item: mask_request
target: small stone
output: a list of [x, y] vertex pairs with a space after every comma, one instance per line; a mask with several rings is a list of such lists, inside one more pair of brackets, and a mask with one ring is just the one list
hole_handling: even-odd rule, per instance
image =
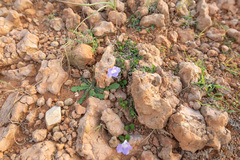
[[69, 98], [65, 100], [64, 103], [66, 106], [69, 106], [73, 104], [74, 102], [72, 98]]
[[42, 106], [45, 104], [45, 100], [43, 96], [37, 100], [37, 106], [41, 107]]
[[53, 102], [52, 98], [48, 98], [47, 102], [46, 103], [48, 107], [51, 107], [52, 105], [52, 100]]
[[113, 136], [109, 141], [109, 146], [113, 148], [116, 148], [118, 145], [119, 143], [120, 145], [120, 141], [115, 137], [117, 136]]
[[61, 142], [66, 143], [67, 142], [67, 138], [63, 137], [61, 138]]
[[40, 112], [38, 117], [40, 118], [38, 119], [42, 119], [44, 117], [44, 113]]
[[64, 84], [64, 85], [69, 86], [72, 84], [72, 80], [67, 80]]
[[63, 20], [61, 18], [57, 17], [53, 18], [55, 19], [50, 20], [50, 24], [51, 28], [52, 28], [56, 31], [61, 31], [59, 30], [63, 29], [64, 25]]
[[115, 98], [114, 94], [110, 93], [109, 96], [109, 100], [113, 102], [116, 100], [116, 96]]
[[32, 134], [33, 140], [35, 142], [40, 142], [44, 140], [46, 138], [47, 134], [47, 130], [45, 129], [39, 129], [35, 130]]
[[83, 75], [82, 74], [83, 78], [91, 78], [91, 72], [90, 74], [89, 70], [84, 70]]
[[152, 152], [150, 151], [143, 151], [141, 155], [141, 160], [154, 160], [154, 156]]
[[220, 62], [224, 62], [226, 59], [226, 55], [222, 54], [219, 54], [218, 58]]
[[53, 137], [52, 137], [54, 141], [58, 141], [63, 137], [63, 133], [61, 132], [57, 132], [59, 131], [55, 132], [54, 131]]
[[64, 106], [64, 102], [62, 101], [58, 101], [57, 100], [56, 105], [62, 107]]
[[46, 112], [45, 119], [47, 127], [47, 129], [51, 129], [55, 124], [56, 126], [56, 124], [61, 122], [61, 107], [55, 106], [53, 107]]
[[60, 44], [56, 41], [52, 41], [54, 42], [51, 42], [51, 46], [56, 47]]
[[222, 52], [228, 52], [229, 51], [229, 47], [225, 45], [222, 45], [221, 48]]
[[86, 108], [77, 103], [75, 103], [74, 106], [75, 106], [75, 110], [78, 115], [81, 115], [85, 113], [86, 112]]

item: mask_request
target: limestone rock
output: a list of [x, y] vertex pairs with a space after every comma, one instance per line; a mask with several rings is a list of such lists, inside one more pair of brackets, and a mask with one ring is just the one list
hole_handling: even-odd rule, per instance
[[131, 93], [133, 97], [135, 105], [135, 108], [138, 114], [138, 119], [140, 123], [144, 124], [148, 127], [154, 129], [162, 129], [166, 124], [168, 120], [168, 119], [172, 114], [173, 109], [176, 107], [176, 103], [175, 105], [170, 103], [171, 99], [162, 98], [159, 93], [160, 91], [160, 87], [162, 84], [162, 78], [157, 74], [156, 73], [152, 74], [144, 72], [139, 71], [135, 71], [133, 74], [133, 82], [131, 86]]
[[114, 10], [112, 12], [111, 10], [108, 14], [108, 19], [114, 24], [118, 26], [121, 26], [125, 24], [127, 20], [127, 17], [125, 13], [123, 12], [118, 12]]
[[231, 132], [227, 129], [225, 128], [228, 122], [228, 116], [227, 112], [223, 112], [219, 110], [216, 108], [206, 106], [202, 106], [201, 111], [201, 112], [205, 119], [207, 126], [207, 132], [210, 140], [208, 141], [207, 146], [213, 147], [215, 149], [220, 151], [221, 145], [230, 143], [231, 138]]
[[58, 60], [54, 60], [46, 61], [48, 60], [43, 60], [41, 66], [37, 75], [35, 79], [37, 81], [35, 82], [40, 82], [37, 86], [37, 90], [40, 94], [44, 94], [46, 91], [50, 91], [51, 93], [56, 95], [57, 94], [60, 92], [61, 87], [63, 84], [68, 78], [68, 74], [62, 69], [61, 62]]
[[61, 107], [55, 106], [53, 107], [46, 112], [45, 119], [48, 130], [50, 130], [55, 124], [56, 126], [56, 124], [61, 122]]
[[141, 155], [141, 160], [154, 160], [154, 156], [152, 152], [150, 151], [143, 151]]
[[20, 153], [21, 153], [17, 158], [17, 160], [23, 159], [25, 160], [29, 159], [40, 160], [44, 160], [51, 159], [54, 155], [55, 150], [56, 152], [56, 148], [54, 143], [50, 141], [46, 141], [42, 142], [35, 144], [29, 148], [25, 150], [21, 150]]
[[6, 7], [2, 7], [1, 9], [0, 7], [0, 17], [6, 17], [8, 15], [9, 11]]
[[31, 57], [31, 54], [38, 51], [38, 46], [39, 38], [35, 35], [29, 32], [29, 31], [25, 29], [21, 31], [20, 36], [21, 40], [17, 43], [17, 48], [18, 52], [23, 53], [25, 53]]
[[51, 21], [50, 19], [50, 23], [51, 29], [52, 27], [55, 31], [59, 31], [63, 29], [64, 28], [64, 24], [62, 19], [58, 17], [53, 18]]
[[217, 0], [216, 5], [217, 3], [217, 6], [221, 9], [228, 10], [232, 10], [230, 11], [235, 12], [236, 8], [234, 5], [235, 5], [235, 0]]
[[118, 137], [123, 134], [124, 130], [124, 125], [118, 115], [113, 112], [112, 109], [108, 108], [102, 112], [101, 120], [105, 123], [108, 130], [111, 135], [114, 136]]
[[90, 97], [87, 101], [87, 111], [85, 115], [80, 119], [79, 124], [78, 133], [78, 137], [76, 141], [77, 142], [76, 146], [76, 150], [80, 156], [84, 157], [86, 159], [93, 159], [97, 160], [112, 159], [113, 153], [116, 149], [111, 148], [106, 140], [107, 139], [108, 139], [105, 131], [96, 132], [96, 128], [99, 126], [102, 113], [105, 109], [110, 108], [110, 101], [104, 100], [100, 100], [96, 98], [92, 97]]
[[206, 125], [204, 119], [204, 118], [200, 113], [199, 111], [195, 111], [189, 107], [181, 106], [178, 112], [172, 115], [170, 118], [168, 125], [170, 131], [179, 142], [180, 143], [180, 147], [184, 150], [190, 151], [193, 153], [201, 149], [207, 144], [208, 138], [207, 134], [206, 133]]
[[95, 77], [97, 84], [98, 87], [103, 88], [104, 88], [110, 85], [111, 82], [113, 81], [112, 78], [108, 77], [107, 72], [108, 72], [108, 68], [112, 68], [115, 64], [115, 57], [113, 55], [114, 50], [113, 45], [109, 45], [105, 50], [104, 54], [103, 54], [101, 59], [97, 64], [96, 62], [95, 73]]
[[182, 156], [181, 155], [176, 153], [172, 153], [172, 146], [168, 146], [163, 148], [162, 149], [160, 153], [159, 151], [158, 157], [162, 158], [164, 160], [180, 160]]
[[63, 19], [65, 22], [66, 27], [68, 30], [73, 29], [75, 29], [78, 25], [80, 22], [81, 17], [77, 14], [73, 12], [74, 11], [70, 8], [67, 8], [63, 10]]
[[208, 4], [209, 8], [209, 14], [210, 16], [214, 16], [219, 10], [219, 9], [215, 2], [211, 3], [213, 4]]
[[223, 29], [217, 29], [213, 27], [211, 28], [209, 28], [211, 29], [207, 31], [206, 34], [207, 37], [215, 41], [220, 42], [224, 40], [225, 32]]
[[210, 16], [209, 15], [209, 9], [208, 4], [204, 1], [206, 0], [200, 0], [198, 3], [197, 8], [198, 13], [199, 11], [199, 16], [197, 18], [197, 29], [201, 30], [199, 31], [203, 31], [205, 30], [212, 25], [212, 21]]
[[0, 130], [0, 150], [1, 152], [5, 151], [9, 148], [10, 148], [13, 143], [14, 145], [14, 141], [15, 135], [18, 131], [19, 130], [18, 126], [14, 124], [11, 124], [6, 127], [1, 127]]
[[17, 0], [14, 2], [14, 6], [18, 11], [22, 11], [26, 9], [31, 7], [33, 4], [30, 0]]
[[[99, 22], [103, 21], [103, 19], [100, 13], [99, 12], [95, 13], [94, 15], [87, 19], [87, 20], [89, 23], [90, 25], [90, 29], [91, 27], [95, 27], [99, 26]], [[92, 15], [95, 11], [96, 12], [96, 10], [91, 9], [91, 7], [84, 6], [83, 8], [83, 12], [88, 16]]]
[[100, 22], [93, 28], [93, 32], [95, 36], [101, 36], [105, 34], [111, 34], [116, 32], [116, 29], [112, 22], [100, 21], [102, 22]]
[[182, 83], [183, 83], [184, 87], [186, 87], [190, 85], [190, 83], [194, 83], [198, 81], [199, 75], [201, 73], [201, 69], [193, 63], [189, 62], [181, 62], [179, 66], [180, 69], [178, 74], [181, 79]]
[[9, 12], [6, 18], [2, 17], [0, 17], [0, 36], [5, 35], [10, 32], [13, 28], [20, 27], [21, 25], [20, 17], [19, 16], [18, 12], [14, 11], [16, 10], [13, 10], [9, 11]]
[[84, 44], [78, 44], [69, 55], [69, 59], [70, 63], [76, 67], [79, 67], [77, 68], [82, 69], [86, 67], [86, 65], [92, 65], [95, 61], [94, 57], [94, 53], [92, 51], [92, 47], [88, 46], [90, 45]]
[[236, 41], [236, 42], [240, 44], [240, 32], [235, 29], [234, 29], [231, 28], [227, 30], [227, 35], [230, 37], [234, 38]]
[[45, 129], [39, 129], [35, 130], [32, 134], [33, 140], [35, 142], [40, 142], [44, 140], [46, 138], [47, 134], [47, 130]]
[[187, 0], [182, 0], [178, 1], [178, 3], [176, 5], [177, 14], [181, 15], [182, 16], [187, 16], [187, 15], [189, 12], [187, 8], [186, 1]]
[[182, 30], [183, 29], [177, 28], [177, 32], [179, 36], [180, 41], [182, 42], [180, 43], [185, 43], [189, 41], [194, 41], [195, 37], [195, 35], [194, 30], [190, 29], [190, 28]]
[[167, 39], [168, 38], [160, 34], [159, 33], [156, 37], [156, 39], [157, 45], [161, 45], [159, 46], [163, 45], [167, 47], [168, 48], [170, 48], [171, 44], [171, 42]]
[[165, 18], [165, 23], [167, 26], [170, 22], [169, 10], [168, 5], [165, 1], [161, 0], [158, 0], [157, 8], [159, 12], [163, 14]]
[[161, 66], [162, 64], [162, 60], [161, 58], [159, 49], [155, 47], [155, 46], [151, 44], [147, 44], [139, 43], [136, 47], [139, 51], [139, 55], [143, 56], [143, 59], [141, 60], [139, 60], [139, 65], [143, 67], [144, 66], [148, 66], [146, 67], [152, 68], [152, 65], [156, 66], [154, 67]]
[[155, 25], [157, 27], [164, 27], [165, 25], [165, 18], [163, 14], [153, 14], [151, 15], [145, 16], [141, 19], [140, 24], [140, 26], [149, 27], [152, 25]]
[[20, 69], [9, 70], [5, 70], [1, 71], [1, 74], [5, 75], [5, 76], [10, 78], [13, 79], [22, 80], [26, 78], [27, 77], [31, 77], [35, 76], [37, 72], [34, 64], [30, 64], [24, 67], [18, 68]]

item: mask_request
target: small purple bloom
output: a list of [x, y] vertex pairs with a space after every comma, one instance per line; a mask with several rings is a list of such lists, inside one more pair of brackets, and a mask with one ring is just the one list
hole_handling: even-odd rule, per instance
[[129, 143], [125, 140], [123, 143], [118, 145], [117, 148], [117, 152], [119, 153], [123, 153], [124, 155], [128, 155], [129, 154], [129, 150], [133, 149], [132, 148]]
[[109, 68], [108, 71], [107, 75], [109, 76], [107, 77], [117, 77], [121, 70], [119, 67], [115, 67], [115, 65], [113, 68]]

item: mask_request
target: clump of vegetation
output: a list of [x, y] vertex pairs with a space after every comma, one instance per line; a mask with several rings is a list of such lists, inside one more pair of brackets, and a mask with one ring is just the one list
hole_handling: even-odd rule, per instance
[[[129, 124], [131, 125], [126, 125], [124, 128], [127, 132], [134, 131], [135, 127], [133, 123]], [[125, 140], [129, 141], [130, 137], [129, 133], [128, 135], [127, 133], [125, 136], [119, 136], [120, 141], [124, 142]]]
[[155, 0], [154, 3], [151, 3], [151, 0], [149, 0], [147, 1], [147, 5], [149, 13], [150, 14], [155, 13], [157, 10], [158, 0]]
[[95, 82], [94, 80], [92, 81], [84, 79], [86, 78], [81, 77], [81, 78], [84, 83], [83, 83], [79, 86], [72, 87], [71, 90], [71, 91], [76, 92], [83, 90], [85, 90], [85, 93], [84, 94], [78, 102], [80, 104], [84, 103], [82, 102], [86, 99], [88, 92], [89, 94], [88, 98], [89, 97], [93, 97], [91, 96], [98, 98], [102, 100], [102, 98], [103, 100], [105, 95], [102, 93], [106, 90], [108, 91], [112, 89], [117, 89], [121, 86], [117, 83], [115, 83], [104, 89], [102, 89], [98, 87], [95, 86]]
[[180, 19], [181, 22], [183, 22], [182, 25], [184, 27], [194, 27], [196, 24], [196, 22], [194, 21], [190, 11], [189, 11], [187, 15], [188, 16], [183, 16], [183, 19], [182, 20]]

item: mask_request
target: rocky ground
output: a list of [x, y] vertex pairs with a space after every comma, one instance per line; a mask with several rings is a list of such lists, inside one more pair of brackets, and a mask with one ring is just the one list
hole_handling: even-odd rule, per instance
[[[235, 160], [240, 159], [240, 79], [240, 0], [111, 0], [104, 4], [105, 0], [0, 0], [0, 148], [0, 159], [23, 160], [75, 160], [79, 159], [102, 160], [171, 160], [224, 159]], [[133, 148], [128, 155], [117, 153], [116, 147], [126, 139]], [[111, 77], [108, 72], [114, 66], [120, 68], [121, 72], [115, 77]], [[80, 6], [71, 3], [89, 4], [100, 3], [96, 5]]]

